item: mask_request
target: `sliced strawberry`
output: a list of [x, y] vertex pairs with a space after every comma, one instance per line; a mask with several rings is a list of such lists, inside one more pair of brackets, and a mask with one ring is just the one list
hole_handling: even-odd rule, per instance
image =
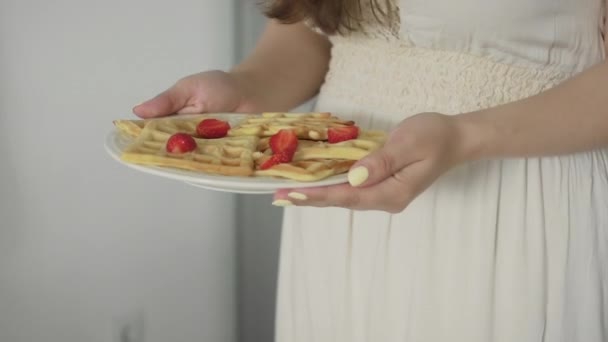
[[289, 154], [284, 152], [281, 152], [274, 154], [260, 166], [260, 169], [265, 170], [270, 168], [278, 164], [291, 162], [293, 157], [293, 154]]
[[349, 140], [356, 139], [359, 134], [359, 128], [356, 126], [344, 126], [340, 127], [332, 127], [328, 129], [328, 143], [336, 143]]
[[169, 138], [166, 144], [166, 151], [170, 153], [185, 153], [190, 152], [196, 149], [197, 144], [193, 137], [188, 134], [184, 133], [176, 133]]
[[221, 120], [215, 119], [205, 119], [200, 122], [197, 126], [196, 130], [198, 135], [202, 138], [209, 139], [221, 138], [226, 136], [230, 128], [229, 123]]
[[287, 129], [283, 129], [274, 135], [269, 139], [269, 144], [272, 151], [276, 154], [281, 153], [285, 153], [291, 157], [294, 155], [298, 145], [298, 139], [296, 133], [292, 130]]

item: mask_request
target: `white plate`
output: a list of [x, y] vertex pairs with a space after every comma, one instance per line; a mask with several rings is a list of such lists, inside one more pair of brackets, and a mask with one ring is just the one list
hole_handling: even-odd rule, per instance
[[[194, 186], [210, 190], [225, 192], [247, 194], [264, 194], [273, 193], [278, 190], [287, 188], [291, 189], [308, 187], [325, 186], [344, 183], [348, 182], [346, 174], [337, 175], [317, 182], [298, 182], [292, 180], [268, 177], [242, 177], [226, 176], [207, 174], [175, 169], [138, 165], [124, 162], [120, 158], [123, 149], [132, 142], [132, 138], [126, 136], [115, 130], [109, 133], [106, 137], [105, 144], [106, 151], [118, 162], [138, 171], [170, 179], [181, 181]], [[236, 114], [230, 114], [232, 121], [238, 117]]]

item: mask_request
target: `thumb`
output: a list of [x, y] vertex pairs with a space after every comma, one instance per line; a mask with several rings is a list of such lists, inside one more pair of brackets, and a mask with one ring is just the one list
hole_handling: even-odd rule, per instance
[[173, 86], [155, 97], [138, 105], [133, 108], [133, 112], [138, 116], [144, 118], [151, 118], [175, 114], [179, 111], [184, 108], [189, 99], [191, 94], [184, 87]]
[[385, 146], [373, 152], [353, 165], [348, 174], [348, 179], [350, 184], [355, 187], [373, 185], [381, 182], [390, 177], [397, 172], [415, 161], [410, 157], [408, 158], [403, 148], [396, 143], [387, 142]]

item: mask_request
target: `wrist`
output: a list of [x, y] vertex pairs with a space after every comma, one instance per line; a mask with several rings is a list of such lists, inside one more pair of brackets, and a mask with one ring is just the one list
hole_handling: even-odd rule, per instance
[[231, 70], [227, 73], [234, 83], [237, 89], [240, 97], [240, 102], [239, 111], [248, 112], [256, 112], [263, 111], [264, 106], [256, 91], [255, 82], [255, 74], [247, 70], [236, 68]]
[[490, 157], [489, 152], [491, 150], [492, 138], [495, 134], [495, 130], [491, 122], [487, 118], [488, 114], [484, 111], [467, 113], [453, 116], [458, 136], [459, 143], [457, 148], [460, 162], [468, 162], [478, 160]]

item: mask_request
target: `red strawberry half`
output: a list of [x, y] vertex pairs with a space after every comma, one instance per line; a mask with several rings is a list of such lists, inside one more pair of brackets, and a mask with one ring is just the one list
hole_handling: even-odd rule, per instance
[[275, 154], [274, 154], [260, 166], [260, 169], [265, 170], [270, 168], [278, 164], [291, 162], [293, 155], [289, 155], [286, 153], [277, 153]]
[[298, 139], [296, 133], [292, 130], [287, 129], [283, 129], [274, 135], [269, 139], [269, 143], [270, 147], [274, 154], [284, 153], [288, 155], [291, 160], [297, 148], [298, 144]]
[[226, 136], [230, 128], [229, 123], [221, 120], [215, 119], [205, 119], [200, 122], [197, 126], [196, 130], [198, 135], [202, 138], [209, 139], [221, 138]]
[[269, 145], [273, 153], [274, 154], [259, 167], [263, 170], [268, 169], [278, 164], [291, 162], [295, 154], [298, 144], [298, 139], [296, 133], [292, 130], [284, 129], [269, 138]]
[[356, 126], [345, 126], [341, 127], [332, 127], [328, 129], [328, 143], [336, 143], [349, 140], [356, 139], [359, 134], [359, 128]]
[[169, 138], [166, 144], [166, 151], [170, 153], [185, 153], [190, 152], [196, 149], [197, 144], [193, 137], [188, 134], [184, 133], [176, 133]]

